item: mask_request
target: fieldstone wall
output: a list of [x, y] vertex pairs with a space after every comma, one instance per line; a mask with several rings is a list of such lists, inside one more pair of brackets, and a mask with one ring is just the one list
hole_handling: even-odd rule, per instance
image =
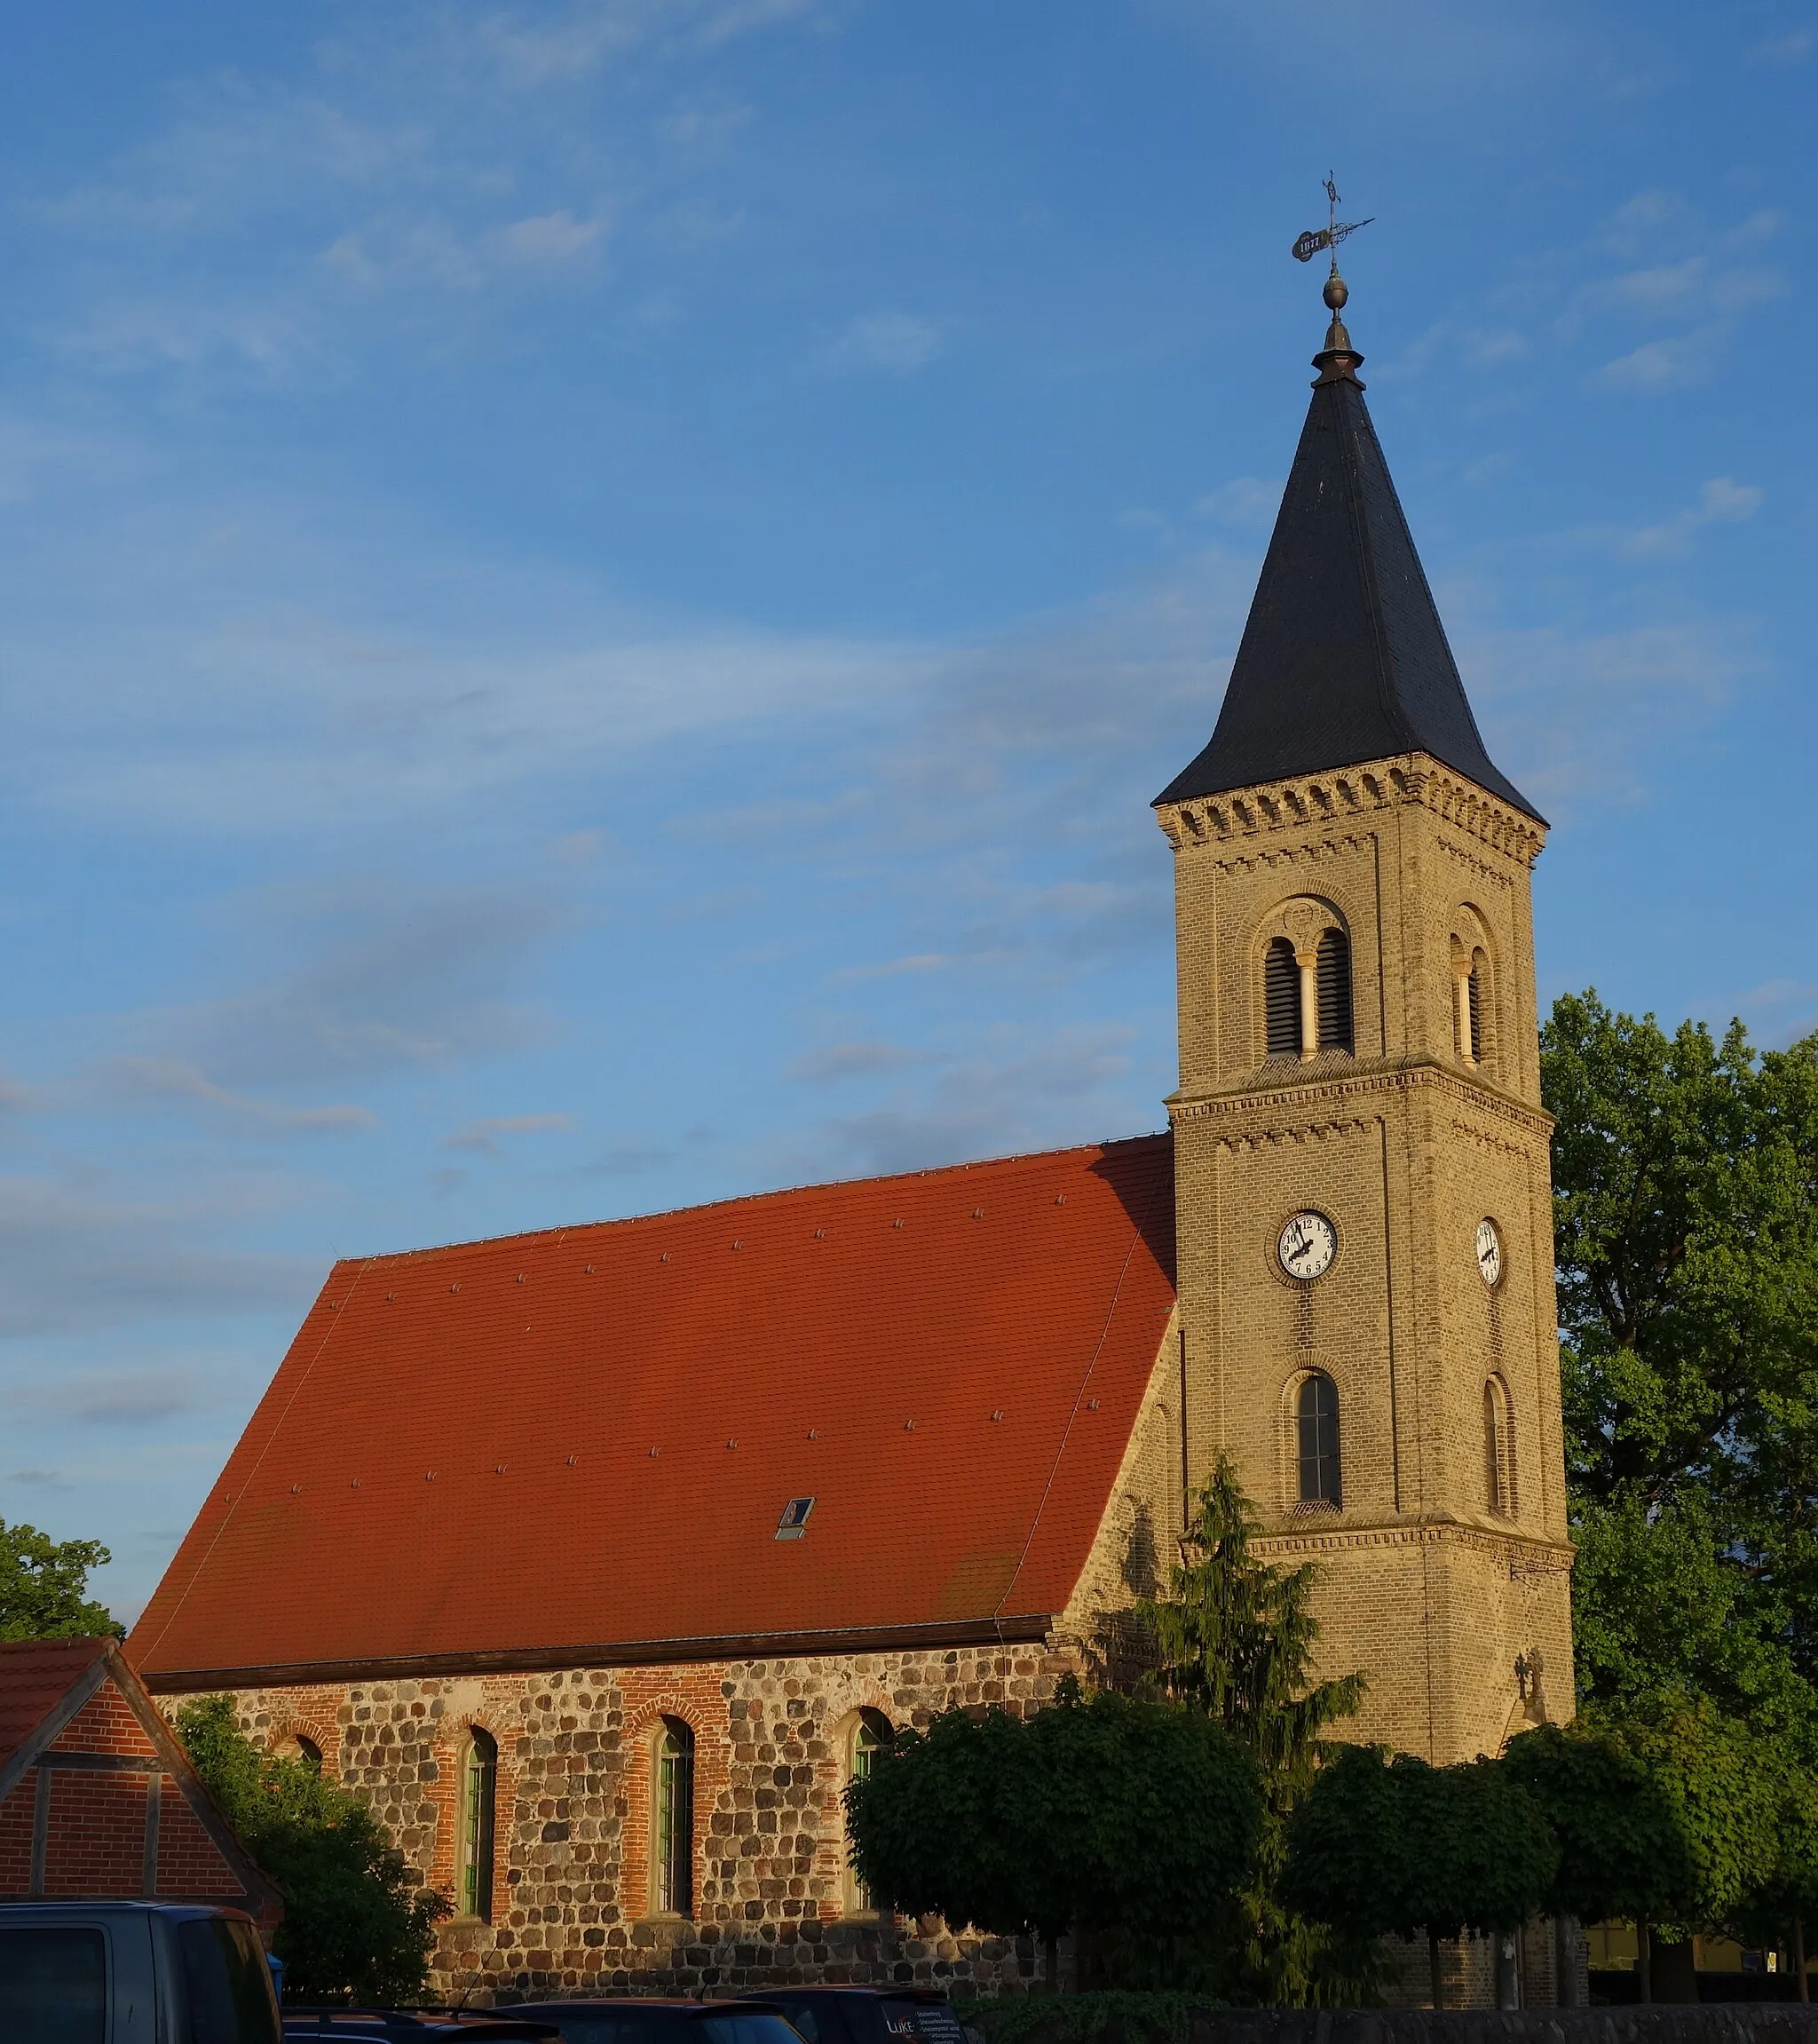
[[[455, 1897], [460, 1760], [470, 1727], [482, 1726], [498, 1744], [494, 1897], [490, 1914], [445, 1922], [434, 1960], [431, 1993], [482, 2005], [494, 1999], [587, 1991], [696, 1992], [805, 1980], [919, 1980], [990, 1993], [1021, 1987], [1039, 1972], [1032, 1942], [954, 1937], [943, 1927], [855, 1913], [847, 1874], [842, 1801], [858, 1712], [879, 1710], [895, 1725], [924, 1724], [946, 1707], [1001, 1703], [1016, 1714], [1039, 1707], [1084, 1655], [1040, 1644], [415, 1680], [241, 1691], [236, 1699], [241, 1723], [257, 1741], [279, 1750], [301, 1734], [322, 1752], [325, 1769], [368, 1802], [425, 1883]], [[649, 1904], [652, 1753], [665, 1715], [684, 1719], [695, 1733], [694, 1913], [686, 1919], [655, 1914]], [[160, 1699], [172, 1717], [185, 1699]]]

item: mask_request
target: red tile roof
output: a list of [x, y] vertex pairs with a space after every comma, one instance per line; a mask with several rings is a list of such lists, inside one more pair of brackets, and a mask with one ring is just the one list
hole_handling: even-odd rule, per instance
[[[757, 1640], [856, 1645], [867, 1637], [1030, 1636], [1067, 1604], [1106, 1503], [1174, 1303], [1172, 1144], [1164, 1137], [784, 1192], [679, 1212], [337, 1264], [128, 1644], [129, 1657], [157, 1688], [238, 1674], [688, 1658]], [[790, 1498], [815, 1499], [803, 1538], [774, 1538]]]
[[99, 1636], [43, 1641], [0, 1642], [0, 1768], [27, 1741], [57, 1705], [106, 1652], [109, 1641]]

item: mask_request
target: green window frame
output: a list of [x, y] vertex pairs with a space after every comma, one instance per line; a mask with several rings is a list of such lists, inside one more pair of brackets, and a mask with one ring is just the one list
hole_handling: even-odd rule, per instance
[[470, 1727], [462, 1755], [461, 1779], [461, 1826], [457, 1893], [462, 1914], [489, 1922], [493, 1908], [497, 1758], [497, 1742], [482, 1728]]
[[693, 1820], [695, 1741], [692, 1729], [682, 1720], [665, 1716], [655, 1745], [653, 1846], [655, 1902], [658, 1913], [688, 1917], [693, 1911]]
[[[889, 1744], [894, 1735], [893, 1728], [881, 1712], [866, 1707], [859, 1712], [852, 1726], [848, 1759], [849, 1778], [853, 1781], [870, 1779], [879, 1753]], [[848, 1862], [846, 1905], [850, 1914], [877, 1913], [879, 1905]]]

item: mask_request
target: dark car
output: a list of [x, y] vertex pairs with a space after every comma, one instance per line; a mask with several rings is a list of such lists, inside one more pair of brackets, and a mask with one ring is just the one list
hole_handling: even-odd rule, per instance
[[330, 2039], [340, 2044], [432, 2044], [438, 2040], [464, 2040], [469, 2044], [508, 2044], [513, 2040], [550, 2040], [561, 2034], [553, 2024], [522, 2016], [518, 2011], [435, 2011], [410, 2012], [341, 2008], [312, 2009], [292, 2007], [282, 2013], [285, 2044], [327, 2044]]
[[967, 2044], [967, 2034], [943, 1991], [935, 1988], [847, 1986], [756, 1989], [748, 1999], [779, 2007], [809, 2044]]
[[749, 1998], [710, 2002], [621, 1997], [593, 1998], [512, 2006], [509, 2015], [553, 2025], [565, 2044], [802, 2044], [802, 2039], [788, 2022], [786, 2011]]

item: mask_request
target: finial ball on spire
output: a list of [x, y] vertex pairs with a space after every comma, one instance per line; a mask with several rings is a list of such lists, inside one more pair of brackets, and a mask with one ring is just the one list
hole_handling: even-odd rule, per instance
[[1340, 312], [1348, 300], [1348, 291], [1346, 283], [1334, 267], [1324, 287], [1322, 295], [1324, 305], [1335, 313]]

